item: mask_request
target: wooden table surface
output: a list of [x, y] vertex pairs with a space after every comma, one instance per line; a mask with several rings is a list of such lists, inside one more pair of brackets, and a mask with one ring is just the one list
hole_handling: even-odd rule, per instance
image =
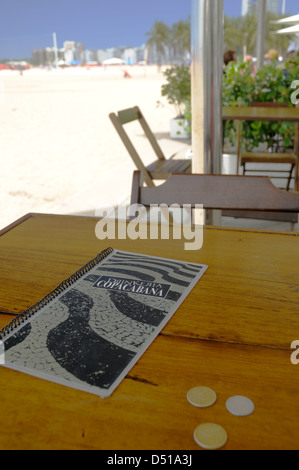
[[[0, 373], [2, 427], [0, 437], [0, 449], [103, 449], [200, 450], [193, 438], [193, 431], [199, 423], [212, 422], [222, 425], [227, 430], [228, 440], [224, 449], [299, 449], [299, 405], [298, 401], [299, 381], [299, 367], [291, 363], [291, 343], [299, 338], [299, 236], [294, 233], [273, 233], [212, 227], [205, 227], [203, 247], [197, 251], [184, 251], [184, 240], [98, 240], [95, 235], [96, 219], [36, 214], [26, 218], [8, 231], [2, 231], [0, 242], [0, 328], [6, 325], [15, 315], [31, 305], [107, 246], [129, 251], [206, 264], [210, 267], [156, 339], [110, 397], [105, 399], [2, 367]], [[186, 399], [187, 391], [197, 385], [210, 386], [217, 394], [217, 402], [211, 408], [201, 409], [191, 406]], [[256, 411], [250, 416], [241, 418], [232, 415], [225, 409], [225, 402], [231, 395], [245, 395], [254, 401]]]

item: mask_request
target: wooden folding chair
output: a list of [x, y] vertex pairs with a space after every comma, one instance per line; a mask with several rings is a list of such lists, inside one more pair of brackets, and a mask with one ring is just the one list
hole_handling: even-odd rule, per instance
[[[298, 158], [298, 127], [295, 122], [295, 141], [294, 150], [290, 153], [260, 152], [262, 151], [250, 152], [241, 152], [240, 148], [241, 146], [241, 142], [242, 122], [238, 121], [238, 156], [237, 173], [239, 170], [239, 166], [243, 167], [243, 174], [252, 174], [257, 172], [260, 174], [272, 174], [271, 179], [283, 179], [287, 177], [286, 190], [289, 190], [294, 170], [296, 166]], [[259, 102], [261, 103], [254, 103], [250, 104], [250, 107], [267, 107], [280, 108], [287, 107], [287, 105], [283, 103]], [[288, 165], [288, 169], [278, 169], [261, 167], [261, 164], [279, 164]], [[258, 164], [258, 167], [247, 168], [245, 164]]]
[[274, 186], [269, 177], [263, 176], [223, 175], [188, 174], [172, 174], [165, 183], [154, 188], [141, 187], [141, 176], [139, 171], [135, 171], [133, 177], [131, 199], [131, 204], [140, 204], [146, 207], [163, 204], [170, 206], [175, 203], [180, 207], [187, 205], [194, 207], [199, 204], [202, 204], [204, 209], [214, 209], [238, 211], [245, 211], [268, 212], [272, 213], [281, 212], [296, 215], [298, 221], [299, 205], [299, 192], [294, 192], [282, 190]]
[[[153, 180], [166, 180], [172, 172], [177, 172], [183, 173], [191, 171], [191, 160], [185, 159], [174, 159], [174, 154], [170, 159], [166, 159], [164, 154], [142, 113], [138, 106], [122, 110], [117, 113], [110, 113], [109, 117], [139, 171], [140, 171], [144, 181], [148, 187], [155, 187]], [[140, 124], [156, 155], [157, 159], [146, 167], [137, 151], [124, 127], [127, 124], [134, 121], [139, 121]]]

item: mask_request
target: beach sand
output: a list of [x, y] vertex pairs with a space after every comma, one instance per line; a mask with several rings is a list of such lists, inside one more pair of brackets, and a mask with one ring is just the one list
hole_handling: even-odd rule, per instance
[[[185, 141], [169, 138], [169, 120], [175, 116], [174, 110], [161, 95], [161, 86], [165, 79], [156, 66], [134, 66], [126, 67], [133, 78], [124, 78], [122, 68], [113, 66], [109, 67], [72, 68], [61, 70], [51, 70], [33, 69], [20, 73], [16, 71], [0, 71], [0, 160], [1, 164], [0, 217], [0, 229], [29, 212], [96, 215], [103, 208], [116, 206], [128, 198], [131, 190], [132, 173], [135, 167], [108, 116], [110, 112], [138, 105], [141, 109], [167, 157], [188, 147]], [[155, 158], [147, 143], [139, 124], [132, 124], [130, 132], [147, 165]], [[157, 101], [163, 101], [163, 106], [157, 106]]]

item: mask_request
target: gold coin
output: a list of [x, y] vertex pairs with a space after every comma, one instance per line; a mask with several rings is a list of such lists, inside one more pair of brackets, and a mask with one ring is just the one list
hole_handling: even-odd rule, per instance
[[195, 429], [194, 434], [194, 439], [197, 444], [201, 447], [205, 449], [211, 450], [215, 450], [219, 449], [225, 445], [227, 441], [227, 433], [223, 427], [217, 424], [211, 423], [205, 423], [200, 425]]
[[199, 386], [197, 386], [188, 391], [187, 395], [187, 399], [191, 405], [198, 407], [203, 408], [211, 406], [216, 402], [217, 398], [215, 391], [207, 387]]

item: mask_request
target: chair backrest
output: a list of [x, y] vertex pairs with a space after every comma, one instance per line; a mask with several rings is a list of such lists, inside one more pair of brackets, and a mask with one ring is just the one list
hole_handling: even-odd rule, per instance
[[194, 207], [199, 204], [202, 204], [204, 209], [225, 209], [245, 211], [260, 211], [283, 212], [299, 213], [299, 192], [289, 192], [276, 188], [268, 177], [260, 176], [213, 175], [193, 174], [173, 174], [162, 184], [154, 188], [141, 187], [140, 182], [140, 173], [135, 171], [133, 177], [131, 200], [131, 204], [138, 203], [145, 206], [165, 204], [170, 207], [173, 204], [177, 204], [181, 207], [188, 204]]
[[142, 173], [144, 180], [148, 186], [153, 186], [152, 179], [134, 145], [125, 128], [125, 125], [134, 121], [138, 121], [140, 124], [154, 152], [159, 160], [165, 160], [165, 156], [139, 107], [133, 107], [118, 111], [118, 113], [110, 113], [109, 117], [136, 166]]

